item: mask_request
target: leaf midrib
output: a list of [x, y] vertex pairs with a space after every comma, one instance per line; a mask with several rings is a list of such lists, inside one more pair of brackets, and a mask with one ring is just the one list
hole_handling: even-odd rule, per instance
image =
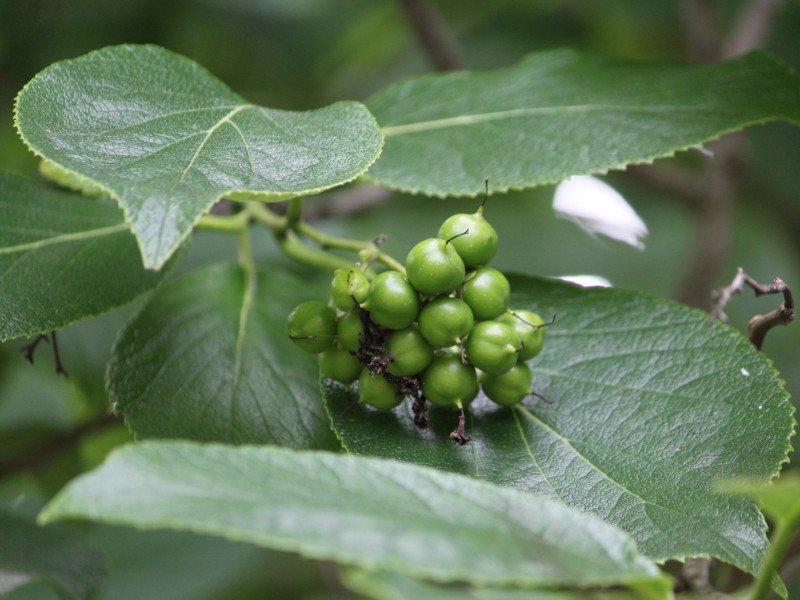
[[385, 137], [459, 126], [468, 126], [481, 123], [534, 115], [558, 113], [563, 112], [586, 112], [606, 110], [623, 110], [647, 112], [658, 112], [664, 110], [674, 111], [687, 110], [695, 111], [702, 110], [703, 107], [681, 105], [675, 106], [662, 105], [657, 106], [622, 105], [604, 104], [588, 104], [584, 105], [546, 106], [483, 113], [478, 113], [391, 126], [380, 128]]
[[48, 246], [63, 243], [86, 240], [107, 235], [112, 235], [124, 231], [129, 231], [128, 224], [121, 223], [116, 225], [70, 233], [65, 233], [49, 238], [2, 248], [0, 248], [0, 255], [37, 250]]

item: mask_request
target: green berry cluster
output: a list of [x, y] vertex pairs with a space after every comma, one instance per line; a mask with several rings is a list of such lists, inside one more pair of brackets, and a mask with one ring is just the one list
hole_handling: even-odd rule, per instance
[[405, 261], [405, 275], [397, 270], [384, 271], [370, 281], [361, 266], [337, 270], [331, 284], [332, 307], [316, 300], [298, 305], [287, 318], [287, 335], [304, 350], [318, 354], [321, 373], [348, 386], [358, 380], [359, 401], [381, 409], [390, 409], [400, 404], [406, 396], [414, 398], [415, 423], [422, 428], [427, 426], [426, 402], [462, 410], [458, 428], [450, 436], [461, 445], [471, 438], [463, 431], [463, 408], [477, 396], [480, 387], [492, 401], [504, 406], [513, 406], [531, 393], [532, 372], [525, 362], [538, 355], [543, 346], [547, 323], [530, 311], [509, 309], [510, 285], [503, 273], [487, 265], [497, 253], [498, 239], [494, 228], [485, 220], [482, 203], [476, 214], [456, 214], [444, 221], [436, 237], [421, 241], [412, 248]]

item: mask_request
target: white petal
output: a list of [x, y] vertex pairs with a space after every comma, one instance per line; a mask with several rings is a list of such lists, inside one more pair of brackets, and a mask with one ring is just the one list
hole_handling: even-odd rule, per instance
[[594, 275], [569, 275], [565, 276], [560, 276], [556, 278], [565, 281], [570, 282], [585, 287], [613, 287], [610, 281], [600, 276]]
[[641, 240], [648, 232], [646, 225], [620, 194], [601, 180], [588, 176], [580, 176], [563, 182], [556, 187], [553, 203], [553, 207], [557, 216], [572, 220], [592, 235], [599, 234], [624, 242], [641, 250], [645, 247]]

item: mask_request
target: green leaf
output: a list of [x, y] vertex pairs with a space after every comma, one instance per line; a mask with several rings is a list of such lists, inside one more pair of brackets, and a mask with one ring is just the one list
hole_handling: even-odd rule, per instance
[[440, 196], [482, 194], [484, 177], [490, 176], [492, 190], [502, 191], [558, 182], [571, 176], [605, 172], [632, 163], [645, 163], [755, 123], [782, 118], [800, 123], [800, 78], [771, 56], [759, 51], [725, 63], [691, 65], [611, 59], [580, 53], [566, 48], [530, 54], [515, 66], [490, 72], [458, 72], [428, 75], [390, 85], [366, 102], [379, 122], [387, 142], [381, 157], [369, 171], [370, 178], [391, 188]]
[[533, 586], [633, 584], [660, 579], [658, 568], [639, 554], [630, 538], [612, 526], [555, 502], [510, 489], [405, 463], [322, 452], [298, 452], [275, 447], [207, 445], [170, 441], [130, 445], [114, 452], [102, 467], [73, 481], [51, 501], [40, 517], [44, 521], [77, 517], [144, 528], [174, 528], [212, 534], [323, 559], [370, 568], [382, 567], [443, 581], [460, 580], [483, 583], [513, 583]]
[[341, 102], [316, 110], [304, 112], [281, 111], [249, 104], [195, 62], [159, 47], [127, 45], [102, 49], [75, 59], [51, 65], [25, 86], [18, 96], [15, 115], [17, 128], [30, 149], [50, 162], [48, 172], [67, 185], [89, 191], [104, 190], [119, 201], [140, 245], [146, 268], [160, 268], [207, 209], [223, 195], [229, 198], [273, 201], [320, 191], [350, 181], [364, 172], [379, 154], [383, 139], [372, 115], [358, 102]]
[[410, 578], [402, 574], [388, 571], [367, 571], [359, 569], [348, 569], [342, 576], [344, 585], [353, 591], [375, 600], [658, 600], [672, 598], [672, 584], [668, 577], [658, 580], [652, 580], [648, 589], [607, 591], [535, 590], [527, 589], [474, 587], [449, 585], [445, 586]]
[[773, 482], [767, 482], [751, 478], [740, 478], [719, 482], [718, 486], [723, 491], [748, 497], [758, 502], [762, 509], [774, 522], [770, 549], [761, 566], [760, 572], [750, 598], [757, 600], [767, 598], [771, 586], [784, 598], [788, 598], [788, 592], [779, 577], [777, 571], [789, 549], [800, 525], [800, 475], [789, 471]]
[[474, 440], [463, 447], [453, 447], [448, 435], [456, 424], [455, 413], [431, 410], [432, 429], [420, 432], [414, 425], [408, 402], [387, 413], [358, 405], [343, 413], [352, 401], [342, 388], [327, 381], [324, 385], [327, 406], [340, 439], [348, 452], [398, 458], [480, 478], [560, 500], [578, 509], [591, 512], [627, 531], [646, 555], [657, 560], [711, 554], [754, 573], [766, 549], [765, 522], [754, 503], [718, 494], [708, 486], [716, 479], [738, 475], [773, 476], [786, 458], [793, 426], [792, 407], [771, 363], [737, 332], [718, 323], [705, 327], [705, 313], [640, 293], [600, 288], [583, 288], [550, 280], [510, 276], [513, 308], [528, 309], [546, 317], [558, 312], [557, 322], [549, 328], [543, 352], [530, 363], [534, 373], [533, 389], [553, 403], [530, 397], [513, 409], [498, 407], [481, 395], [468, 413], [467, 428]]
[[719, 487], [724, 491], [748, 497], [759, 503], [760, 507], [770, 518], [791, 528], [800, 528], [800, 475], [791, 471], [784, 474], [778, 479], [773, 482], [767, 482], [755, 479], [734, 479], [721, 482]]
[[0, 296], [0, 341], [59, 329], [78, 320], [97, 315], [127, 303], [158, 284], [169, 271], [149, 272], [143, 268], [136, 242], [117, 207], [106, 201], [88, 199], [74, 194], [42, 187], [20, 176], [0, 171], [0, 278], [3, 292]]
[[0, 511], [0, 595], [35, 581], [43, 581], [53, 586], [61, 598], [75, 600], [87, 598], [98, 586], [104, 570], [102, 557], [94, 545], [84, 538], [55, 527], [41, 528], [34, 523]]
[[124, 327], [114, 347], [108, 371], [108, 388], [112, 402], [138, 437], [174, 437], [234, 443], [268, 443], [300, 448], [338, 448], [319, 397], [316, 358], [299, 350], [285, 335], [285, 318], [296, 304], [309, 299], [308, 282], [282, 271], [261, 271], [251, 280], [240, 267], [230, 264], [217, 264], [190, 273], [165, 284], [154, 294], [145, 308]]

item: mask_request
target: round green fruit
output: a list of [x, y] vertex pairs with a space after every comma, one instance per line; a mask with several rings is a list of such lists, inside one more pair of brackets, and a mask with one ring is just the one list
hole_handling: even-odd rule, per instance
[[491, 267], [481, 267], [473, 272], [464, 283], [462, 294], [464, 301], [471, 307], [475, 320], [483, 320], [494, 319], [507, 311], [510, 295], [510, 284], [504, 275], [498, 270]]
[[543, 322], [542, 318], [538, 315], [530, 311], [524, 310], [516, 310], [501, 316], [498, 320], [509, 325], [514, 328], [520, 336], [524, 348], [518, 353], [518, 361], [526, 361], [535, 357], [541, 352], [544, 343], [547, 327], [542, 326]]
[[[445, 239], [452, 239], [451, 243], [462, 259], [466, 267], [473, 267], [485, 265], [493, 259], [498, 249], [498, 238], [494, 229], [484, 218], [481, 210], [473, 214], [462, 213], [453, 215], [444, 221], [438, 232], [438, 237]], [[468, 234], [455, 238], [453, 237], [468, 230]]]
[[392, 360], [388, 363], [387, 370], [390, 374], [399, 377], [407, 377], [416, 375], [425, 369], [433, 359], [433, 350], [415, 325], [411, 327], [391, 333], [386, 346], [387, 355], [392, 355]]
[[419, 310], [419, 303], [417, 292], [405, 278], [402, 274], [396, 271], [385, 271], [377, 276], [371, 283], [368, 299], [364, 307], [369, 309], [370, 315], [373, 321], [390, 329], [403, 329], [411, 325], [417, 317]]
[[474, 322], [472, 311], [466, 303], [458, 298], [442, 297], [434, 300], [424, 306], [420, 312], [418, 321], [420, 333], [435, 347], [441, 348], [453, 346], [469, 333], [473, 326]]
[[319, 301], [308, 301], [299, 305], [288, 315], [286, 325], [286, 334], [302, 349], [311, 353], [320, 353], [330, 348], [335, 340], [336, 328], [335, 310]]
[[466, 359], [477, 368], [484, 372], [497, 375], [507, 372], [517, 363], [517, 354], [521, 347], [521, 341], [519, 336], [511, 326], [498, 321], [482, 321], [475, 325], [466, 340], [465, 345]]
[[335, 306], [343, 311], [347, 311], [365, 302], [368, 296], [370, 285], [369, 281], [364, 273], [360, 269], [354, 268], [349, 269], [336, 269], [331, 285], [331, 295]]
[[450, 292], [459, 286], [464, 279], [465, 271], [464, 263], [455, 248], [445, 240], [436, 238], [430, 238], [420, 242], [413, 247], [407, 256], [405, 266], [408, 280], [415, 289], [422, 293], [430, 296]]
[[331, 348], [319, 354], [319, 366], [322, 373], [329, 378], [347, 385], [359, 378], [361, 372], [364, 368], [364, 364], [346, 350]]
[[397, 406], [402, 402], [403, 397], [399, 390], [398, 386], [390, 382], [381, 375], [371, 375], [365, 367], [362, 372], [359, 378], [359, 388], [360, 402], [374, 407], [380, 409], [384, 409], [388, 410]]
[[507, 373], [499, 375], [484, 373], [480, 380], [483, 391], [491, 400], [500, 405], [510, 407], [515, 405], [531, 393], [532, 372], [525, 362], [515, 364]]
[[355, 352], [359, 350], [365, 338], [365, 332], [361, 314], [361, 309], [355, 309], [338, 318], [337, 327], [337, 337], [342, 348], [346, 350]]
[[426, 399], [436, 405], [460, 407], [467, 404], [474, 399], [478, 391], [477, 375], [475, 369], [472, 365], [462, 363], [460, 356], [452, 354], [445, 354], [434, 359], [430, 366], [425, 370], [422, 376], [422, 391]]

